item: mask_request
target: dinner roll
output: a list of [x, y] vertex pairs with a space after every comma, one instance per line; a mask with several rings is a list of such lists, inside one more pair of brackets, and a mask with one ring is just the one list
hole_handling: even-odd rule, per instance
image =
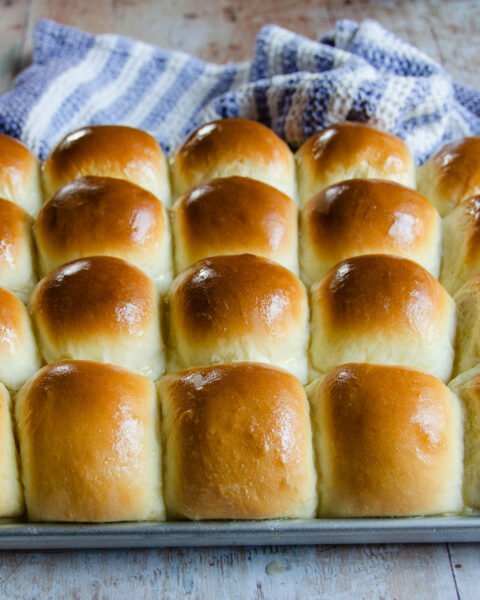
[[12, 420], [10, 410], [10, 397], [8, 392], [4, 385], [0, 384], [0, 518], [19, 516], [24, 510], [23, 492], [20, 481], [18, 466], [18, 460], [13, 430]]
[[466, 199], [480, 192], [480, 136], [478, 137], [469, 137], [446, 145], [432, 157], [417, 171], [417, 189], [432, 202], [442, 216], [447, 214], [460, 203]]
[[312, 410], [314, 436], [319, 474], [320, 517], [373, 517], [427, 515], [456, 512], [462, 509], [462, 413], [458, 400], [442, 382], [432, 376], [413, 369], [380, 365], [346, 364], [336, 368], [309, 386], [308, 392]]
[[169, 371], [227, 361], [250, 361], [263, 362], [283, 367], [305, 382], [307, 374], [308, 315], [308, 301], [304, 286], [296, 276], [282, 266], [263, 258], [245, 254], [236, 256], [221, 256], [204, 259], [185, 271], [174, 280], [169, 292], [169, 305], [170, 315], [169, 340], [170, 358]]
[[165, 362], [160, 330], [160, 319], [158, 298], [151, 280], [141, 271], [123, 260], [114, 257], [96, 256], [71, 262], [52, 271], [39, 282], [34, 291], [31, 300], [32, 317], [38, 333], [41, 352], [48, 363], [64, 358], [85, 359], [116, 364], [125, 367], [154, 379], [163, 374]]
[[480, 363], [480, 275], [478, 275], [465, 283], [456, 293], [454, 297], [457, 307], [458, 322], [457, 330], [455, 361], [453, 375], [457, 375], [475, 366]]
[[441, 253], [441, 220], [436, 210], [425, 198], [413, 190], [396, 183], [382, 180], [353, 179], [329, 186], [311, 198], [302, 211], [301, 222], [301, 265], [302, 279], [309, 285], [320, 279], [333, 265], [346, 258], [367, 254], [386, 253], [402, 256], [416, 261], [437, 277], [439, 273]]
[[297, 209], [295, 203], [287, 196], [278, 190], [259, 181], [243, 177], [229, 177], [211, 180], [194, 188], [175, 203], [173, 210], [173, 224], [175, 236], [175, 253], [176, 273], [181, 272], [200, 259], [217, 255], [239, 254], [247, 252], [272, 259], [293, 271], [298, 272], [297, 245]]
[[27, 310], [20, 300], [10, 291], [0, 288], [0, 381], [11, 389], [18, 389], [40, 366], [40, 361], [30, 320]]
[[97, 522], [164, 519], [164, 510], [161, 488], [161, 449], [159, 441], [159, 414], [155, 386], [150, 380], [113, 366], [87, 361], [61, 361], [45, 367], [26, 383], [17, 396], [16, 409], [22, 468], [22, 473], [28, 517], [34, 521], [62, 521]]
[[52, 196], [60, 187], [82, 176], [93, 175], [124, 179], [140, 186], [151, 192], [163, 202], [166, 207], [170, 205], [170, 196], [168, 166], [165, 157], [156, 140], [144, 131], [126, 126], [98, 125], [83, 128], [68, 134], [51, 153], [44, 164], [43, 177], [47, 197]]
[[480, 194], [467, 200], [458, 206], [443, 219], [443, 255], [440, 281], [452, 295], [466, 282], [480, 272]]
[[42, 204], [42, 197], [39, 164], [37, 160], [27, 147], [15, 139], [0, 133], [0, 197], [7, 199], [19, 205], [30, 214], [35, 215]]
[[273, 186], [292, 198], [296, 198], [295, 169], [293, 156], [286, 143], [279, 138], [272, 130], [257, 122], [239, 118], [232, 118], [215, 121], [202, 126], [190, 134], [183, 144], [174, 153], [171, 160], [172, 192], [176, 199], [200, 183], [213, 178], [237, 175], [256, 179]]
[[311, 518], [316, 509], [315, 474], [308, 403], [303, 389], [298, 380], [284, 371], [267, 365], [243, 362], [195, 368], [163, 377], [158, 384], [163, 418], [165, 504], [169, 518], [218, 519]]
[[413, 261], [389, 255], [370, 255], [357, 257], [341, 262], [329, 271], [322, 280], [313, 286], [311, 299], [312, 321], [311, 358], [313, 375], [326, 372], [335, 366], [348, 362], [378, 363], [411, 366], [433, 374], [446, 382], [452, 371], [455, 324], [455, 304], [450, 296], [432, 275]]
[[11, 290], [23, 300], [27, 300], [36, 281], [35, 266], [35, 255], [32, 231], [33, 220], [21, 207], [14, 203], [0, 198], [0, 286]]
[[466, 507], [473, 509], [480, 510], [480, 365], [477, 366], [463, 373], [449, 383], [449, 387], [462, 401], [464, 412], [464, 467], [463, 494]]
[[315, 134], [305, 142], [296, 153], [297, 174], [300, 203], [302, 207], [315, 194], [324, 188], [335, 183], [352, 178], [371, 178], [389, 180], [415, 188], [415, 164], [408, 148], [402, 140], [390, 134], [363, 123], [341, 122], [333, 125]]
[[171, 259], [168, 217], [164, 207], [153, 194], [130, 182], [119, 179], [88, 176], [76, 180], [60, 189], [42, 208], [38, 216], [35, 227], [41, 266], [43, 274], [62, 264], [78, 258], [95, 255], [110, 255], [125, 259], [146, 272], [163, 292], [171, 281]]

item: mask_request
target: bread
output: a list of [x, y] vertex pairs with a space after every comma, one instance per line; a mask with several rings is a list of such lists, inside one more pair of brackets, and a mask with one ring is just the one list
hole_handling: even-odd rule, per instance
[[44, 164], [43, 173], [43, 180], [48, 199], [63, 186], [82, 176], [91, 175], [124, 179], [140, 186], [154, 194], [166, 206], [170, 206], [170, 196], [168, 167], [164, 154], [155, 139], [144, 131], [124, 126], [98, 125], [83, 128], [68, 134], [52, 151]]
[[152, 282], [143, 272], [125, 261], [114, 257], [98, 256], [73, 261], [52, 271], [39, 282], [33, 293], [31, 301], [31, 312], [38, 335], [40, 348], [47, 363], [65, 358], [85, 359], [116, 364], [156, 380], [163, 372], [165, 361], [160, 329], [160, 314], [158, 298]]
[[161, 291], [165, 291], [172, 279], [170, 238], [168, 217], [164, 207], [153, 194], [128, 181], [106, 177], [87, 176], [76, 180], [60, 189], [42, 208], [36, 221], [35, 230], [42, 272], [44, 274], [66, 262], [93, 255], [110, 255], [125, 259], [141, 269], [152, 278]]
[[477, 511], [480, 510], [480, 364], [463, 373], [450, 382], [449, 387], [461, 400], [464, 412], [464, 465], [463, 496], [466, 507]]
[[466, 371], [480, 363], [480, 275], [478, 275], [465, 283], [455, 294], [454, 299], [457, 305], [457, 313], [458, 317], [457, 330], [455, 360], [453, 375], [455, 376]]
[[455, 294], [461, 286], [480, 272], [480, 194], [465, 201], [459, 205], [443, 219], [443, 255], [440, 281], [451, 294]]
[[258, 122], [236, 118], [215, 121], [202, 126], [190, 134], [184, 142], [174, 153], [171, 159], [171, 177], [174, 198], [178, 198], [195, 186], [210, 179], [237, 175], [256, 179], [273, 186], [292, 198], [296, 198], [294, 159], [290, 149], [274, 132]]
[[304, 206], [312, 196], [328, 186], [341, 181], [354, 178], [369, 178], [389, 180], [415, 188], [415, 164], [408, 148], [402, 140], [390, 134], [365, 124], [352, 122], [341, 122], [330, 126], [312, 136], [300, 147], [295, 156], [297, 171], [300, 205]]
[[301, 214], [301, 272], [303, 280], [308, 286], [318, 280], [339, 261], [359, 255], [386, 253], [397, 255], [416, 261], [437, 277], [439, 273], [441, 254], [441, 220], [435, 208], [422, 196], [413, 190], [394, 182], [370, 179], [351, 179], [325, 188], [308, 201]]
[[14, 203], [0, 198], [0, 286], [9, 289], [24, 301], [27, 300], [36, 281], [35, 252], [32, 231], [33, 220], [21, 207]]
[[10, 410], [10, 397], [8, 392], [4, 385], [0, 384], [0, 518], [20, 516], [24, 509], [23, 491], [21, 486], [19, 474], [17, 453], [14, 436], [12, 420]]
[[312, 375], [329, 371], [332, 367], [348, 362], [365, 362], [411, 366], [435, 375], [446, 382], [452, 371], [455, 324], [455, 306], [453, 300], [432, 275], [413, 261], [389, 255], [369, 255], [356, 257], [339, 263], [327, 273], [323, 279], [312, 287], [311, 302], [311, 347]]
[[307, 373], [308, 311], [307, 294], [300, 280], [284, 267], [266, 259], [247, 254], [235, 256], [219, 256], [200, 261], [177, 277], [170, 288], [169, 297], [169, 346], [170, 352], [169, 371], [226, 361], [250, 361], [263, 362], [283, 367], [305, 382]]
[[18, 389], [40, 366], [40, 360], [28, 312], [20, 300], [12, 292], [0, 287], [0, 382], [4, 384], [10, 389]]
[[42, 204], [42, 193], [41, 189], [39, 164], [37, 160], [27, 147], [15, 139], [0, 133], [0, 198], [5, 198], [17, 204], [30, 214], [35, 215]]
[[382, 365], [346, 364], [336, 368], [309, 386], [308, 393], [312, 410], [313, 428], [319, 474], [320, 517], [371, 517], [427, 515], [459, 512], [462, 507], [462, 412], [457, 398], [436, 378], [416, 370]]
[[173, 225], [175, 236], [175, 254], [176, 272], [180, 273], [198, 260], [211, 256], [233, 254], [250, 253], [272, 259], [294, 272], [298, 272], [297, 243], [297, 209], [295, 203], [287, 196], [278, 190], [257, 180], [235, 176], [231, 177], [214, 179], [197, 186], [180, 198], [173, 207]]
[[470, 197], [480, 193], [480, 136], [478, 137], [469, 137], [445, 145], [418, 170], [417, 177], [417, 189], [432, 202], [439, 212], [441, 216], [445, 216], [459, 204]]
[[161, 449], [159, 441], [159, 417], [154, 384], [147, 379], [117, 367], [88, 361], [61, 361], [45, 367], [26, 383], [17, 396], [16, 410], [22, 467], [22, 477], [29, 520], [38, 521], [61, 521], [98, 522], [164, 519], [164, 510], [161, 488]]
[[245, 362], [196, 368], [163, 377], [158, 384], [163, 418], [165, 504], [169, 518], [219, 519], [311, 518], [314, 514], [316, 505], [315, 483], [316, 479], [313, 459], [312, 438], [308, 405], [303, 388], [293, 376], [280, 369], [265, 365]]

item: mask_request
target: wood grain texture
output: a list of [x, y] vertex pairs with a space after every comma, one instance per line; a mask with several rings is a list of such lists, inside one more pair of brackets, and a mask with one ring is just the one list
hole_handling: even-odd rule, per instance
[[[271, 598], [275, 599], [310, 598], [464, 598], [469, 600], [479, 598], [480, 545], [442, 544], [433, 546], [268, 547], [239, 549], [155, 550], [41, 553], [2, 552], [0, 563], [0, 598], [42, 599], [65, 598], [111, 599], [122, 598], [197, 598], [202, 599]], [[31, 47], [33, 27], [37, 18], [46, 17], [93, 32], [118, 32], [169, 48], [187, 51], [213, 61], [245, 60], [251, 56], [255, 33], [263, 24], [273, 22], [313, 38], [329, 29], [340, 18], [375, 18], [446, 66], [458, 80], [480, 88], [480, 75], [477, 40], [480, 33], [480, 3], [476, 0], [371, 0], [212, 0], [205, 4], [191, 0], [28, 0], [0, 0], [0, 92], [8, 88], [14, 73], [26, 58]]]
[[0, 583], [3, 600], [17, 599], [82, 598], [101, 599], [150, 598], [217, 599], [239, 600], [271, 598], [277, 600], [313, 598], [366, 599], [395, 598], [409, 600], [413, 598], [440, 599], [456, 598], [456, 590], [447, 556], [442, 546], [389, 546], [350, 547], [250, 548], [245, 549], [151, 550], [106, 552], [18, 553], [3, 554], [0, 564]]

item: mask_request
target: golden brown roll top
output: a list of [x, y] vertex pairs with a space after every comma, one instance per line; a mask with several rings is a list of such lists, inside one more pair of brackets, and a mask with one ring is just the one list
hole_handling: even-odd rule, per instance
[[20, 206], [5, 199], [0, 198], [0, 286], [11, 290], [23, 300], [27, 300], [36, 281], [35, 264], [35, 252], [32, 231], [33, 219]]
[[200, 261], [180, 275], [174, 280], [169, 293], [170, 326], [169, 333], [170, 358], [169, 371], [227, 361], [252, 361], [270, 363], [284, 368], [293, 373], [302, 381], [306, 381], [307, 365], [306, 351], [308, 342], [308, 303], [305, 288], [295, 275], [283, 267], [266, 259], [247, 254], [235, 256], [218, 256]]
[[480, 275], [478, 275], [465, 283], [456, 293], [454, 297], [457, 307], [457, 327], [455, 361], [453, 373], [454, 376], [464, 372], [480, 363]]
[[0, 133], [0, 198], [5, 198], [17, 204], [30, 214], [35, 215], [42, 204], [39, 164], [37, 160], [27, 147], [15, 139]]
[[383, 253], [398, 255], [416, 261], [435, 276], [439, 273], [441, 254], [441, 220], [435, 208], [422, 196], [413, 190], [393, 182], [370, 179], [352, 179], [329, 186], [311, 198], [302, 211], [301, 220], [301, 271], [304, 282], [309, 285], [320, 279], [332, 266], [344, 259], [360, 255]]
[[450, 382], [449, 387], [461, 400], [464, 412], [464, 465], [463, 494], [465, 506], [476, 511], [480, 510], [480, 364], [460, 375]]
[[164, 510], [161, 489], [161, 468], [158, 413], [155, 386], [147, 379], [116, 367], [87, 361], [62, 361], [42, 368], [19, 392], [16, 402], [16, 418], [19, 436], [23, 481], [29, 519], [37, 521], [64, 521], [97, 522], [164, 519]]
[[67, 135], [48, 156], [43, 169], [43, 182], [48, 199], [61, 187], [80, 177], [90, 175], [124, 179], [140, 186], [151, 192], [167, 206], [170, 206], [170, 197], [168, 167], [164, 154], [155, 139], [144, 131], [130, 127], [107, 125], [99, 125], [82, 128]]
[[278, 189], [293, 199], [296, 199], [294, 158], [288, 146], [271, 130], [258, 122], [236, 118], [215, 121], [202, 126], [190, 134], [183, 144], [176, 150], [171, 159], [172, 190], [174, 198], [178, 198], [195, 186], [210, 179], [238, 175], [262, 181]]
[[13, 517], [22, 514], [24, 508], [23, 491], [20, 481], [17, 452], [15, 443], [12, 419], [10, 409], [10, 397], [8, 392], [4, 385], [0, 384], [0, 518]]
[[436, 375], [443, 380], [447, 381], [452, 371], [455, 324], [455, 306], [453, 300], [432, 275], [413, 261], [389, 255], [370, 255], [357, 257], [341, 262], [329, 271], [323, 279], [312, 287], [311, 304], [312, 316], [311, 327], [311, 358], [313, 374], [324, 373], [333, 367], [348, 362], [362, 362], [411, 366]]
[[408, 148], [402, 140], [390, 134], [365, 124], [352, 122], [341, 122], [330, 126], [311, 137], [300, 148], [296, 154], [297, 173], [300, 205], [304, 206], [310, 198], [324, 188], [335, 183], [352, 178], [369, 178], [390, 180], [411, 187], [415, 188], [415, 167], [413, 159]]
[[41, 280], [35, 288], [31, 301], [32, 317], [38, 333], [40, 348], [46, 361], [50, 362], [65, 358], [85, 359], [116, 364], [155, 379], [163, 373], [165, 361], [160, 331], [160, 314], [157, 294], [151, 281], [141, 270], [116, 257], [98, 256], [73, 261], [54, 270]]
[[458, 400], [443, 383], [434, 377], [412, 369], [379, 365], [346, 364], [334, 369], [321, 379], [311, 384], [308, 389], [312, 412], [314, 437], [319, 475], [320, 517], [367, 517], [424, 515], [456, 512], [462, 509], [462, 414]]
[[30, 320], [27, 310], [20, 300], [10, 291], [0, 288], [0, 382], [4, 384], [11, 389], [18, 389], [40, 366], [40, 361]]
[[447, 214], [463, 201], [472, 196], [480, 193], [480, 137], [468, 137], [461, 140], [450, 143], [443, 147], [418, 170], [417, 183], [418, 190], [432, 202], [442, 216]]
[[465, 283], [480, 272], [480, 194], [465, 201], [459, 205], [443, 219], [443, 254], [440, 281], [452, 295]]
[[313, 460], [312, 439], [308, 405], [303, 388], [293, 376], [277, 368], [255, 363], [234, 363], [192, 369], [163, 377], [158, 384], [162, 408], [164, 451], [164, 484], [166, 508], [169, 518], [186, 517], [192, 519], [231, 519], [308, 518], [313, 516], [316, 505], [315, 483], [316, 479]]
[[97, 255], [110, 255], [125, 259], [146, 272], [163, 292], [171, 281], [170, 234], [167, 214], [161, 202], [150, 192], [126, 180], [104, 177], [87, 176], [76, 180], [60, 189], [41, 209], [35, 224], [35, 231], [43, 275], [61, 264], [80, 258]]
[[175, 236], [175, 256], [176, 272], [180, 273], [197, 261], [211, 256], [250, 253], [272, 259], [294, 272], [298, 272], [297, 245], [297, 209], [295, 203], [287, 196], [278, 190], [259, 181], [244, 177], [232, 177], [212, 179], [194, 188], [178, 200], [173, 207], [173, 224]]

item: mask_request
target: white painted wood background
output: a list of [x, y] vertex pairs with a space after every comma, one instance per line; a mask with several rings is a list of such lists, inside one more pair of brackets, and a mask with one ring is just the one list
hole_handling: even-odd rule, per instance
[[[436, 545], [406, 545], [290, 547], [102, 551], [63, 552], [0, 552], [0, 599], [45, 600], [57, 598], [114, 599], [187, 598], [203, 600], [326, 598], [404, 599], [459, 598], [467, 600], [480, 599], [480, 544], [440, 544]], [[375, 18], [444, 64], [458, 80], [480, 88], [480, 3], [476, 0], [383, 1], [327, 0], [176, 0], [0, 0], [0, 92], [7, 90], [14, 75], [28, 60], [32, 32], [36, 18], [47, 17], [94, 32], [118, 32], [169, 48], [181, 49], [215, 61], [240, 60], [250, 58], [255, 31], [264, 23], [273, 22], [312, 37], [329, 29], [338, 18]]]

